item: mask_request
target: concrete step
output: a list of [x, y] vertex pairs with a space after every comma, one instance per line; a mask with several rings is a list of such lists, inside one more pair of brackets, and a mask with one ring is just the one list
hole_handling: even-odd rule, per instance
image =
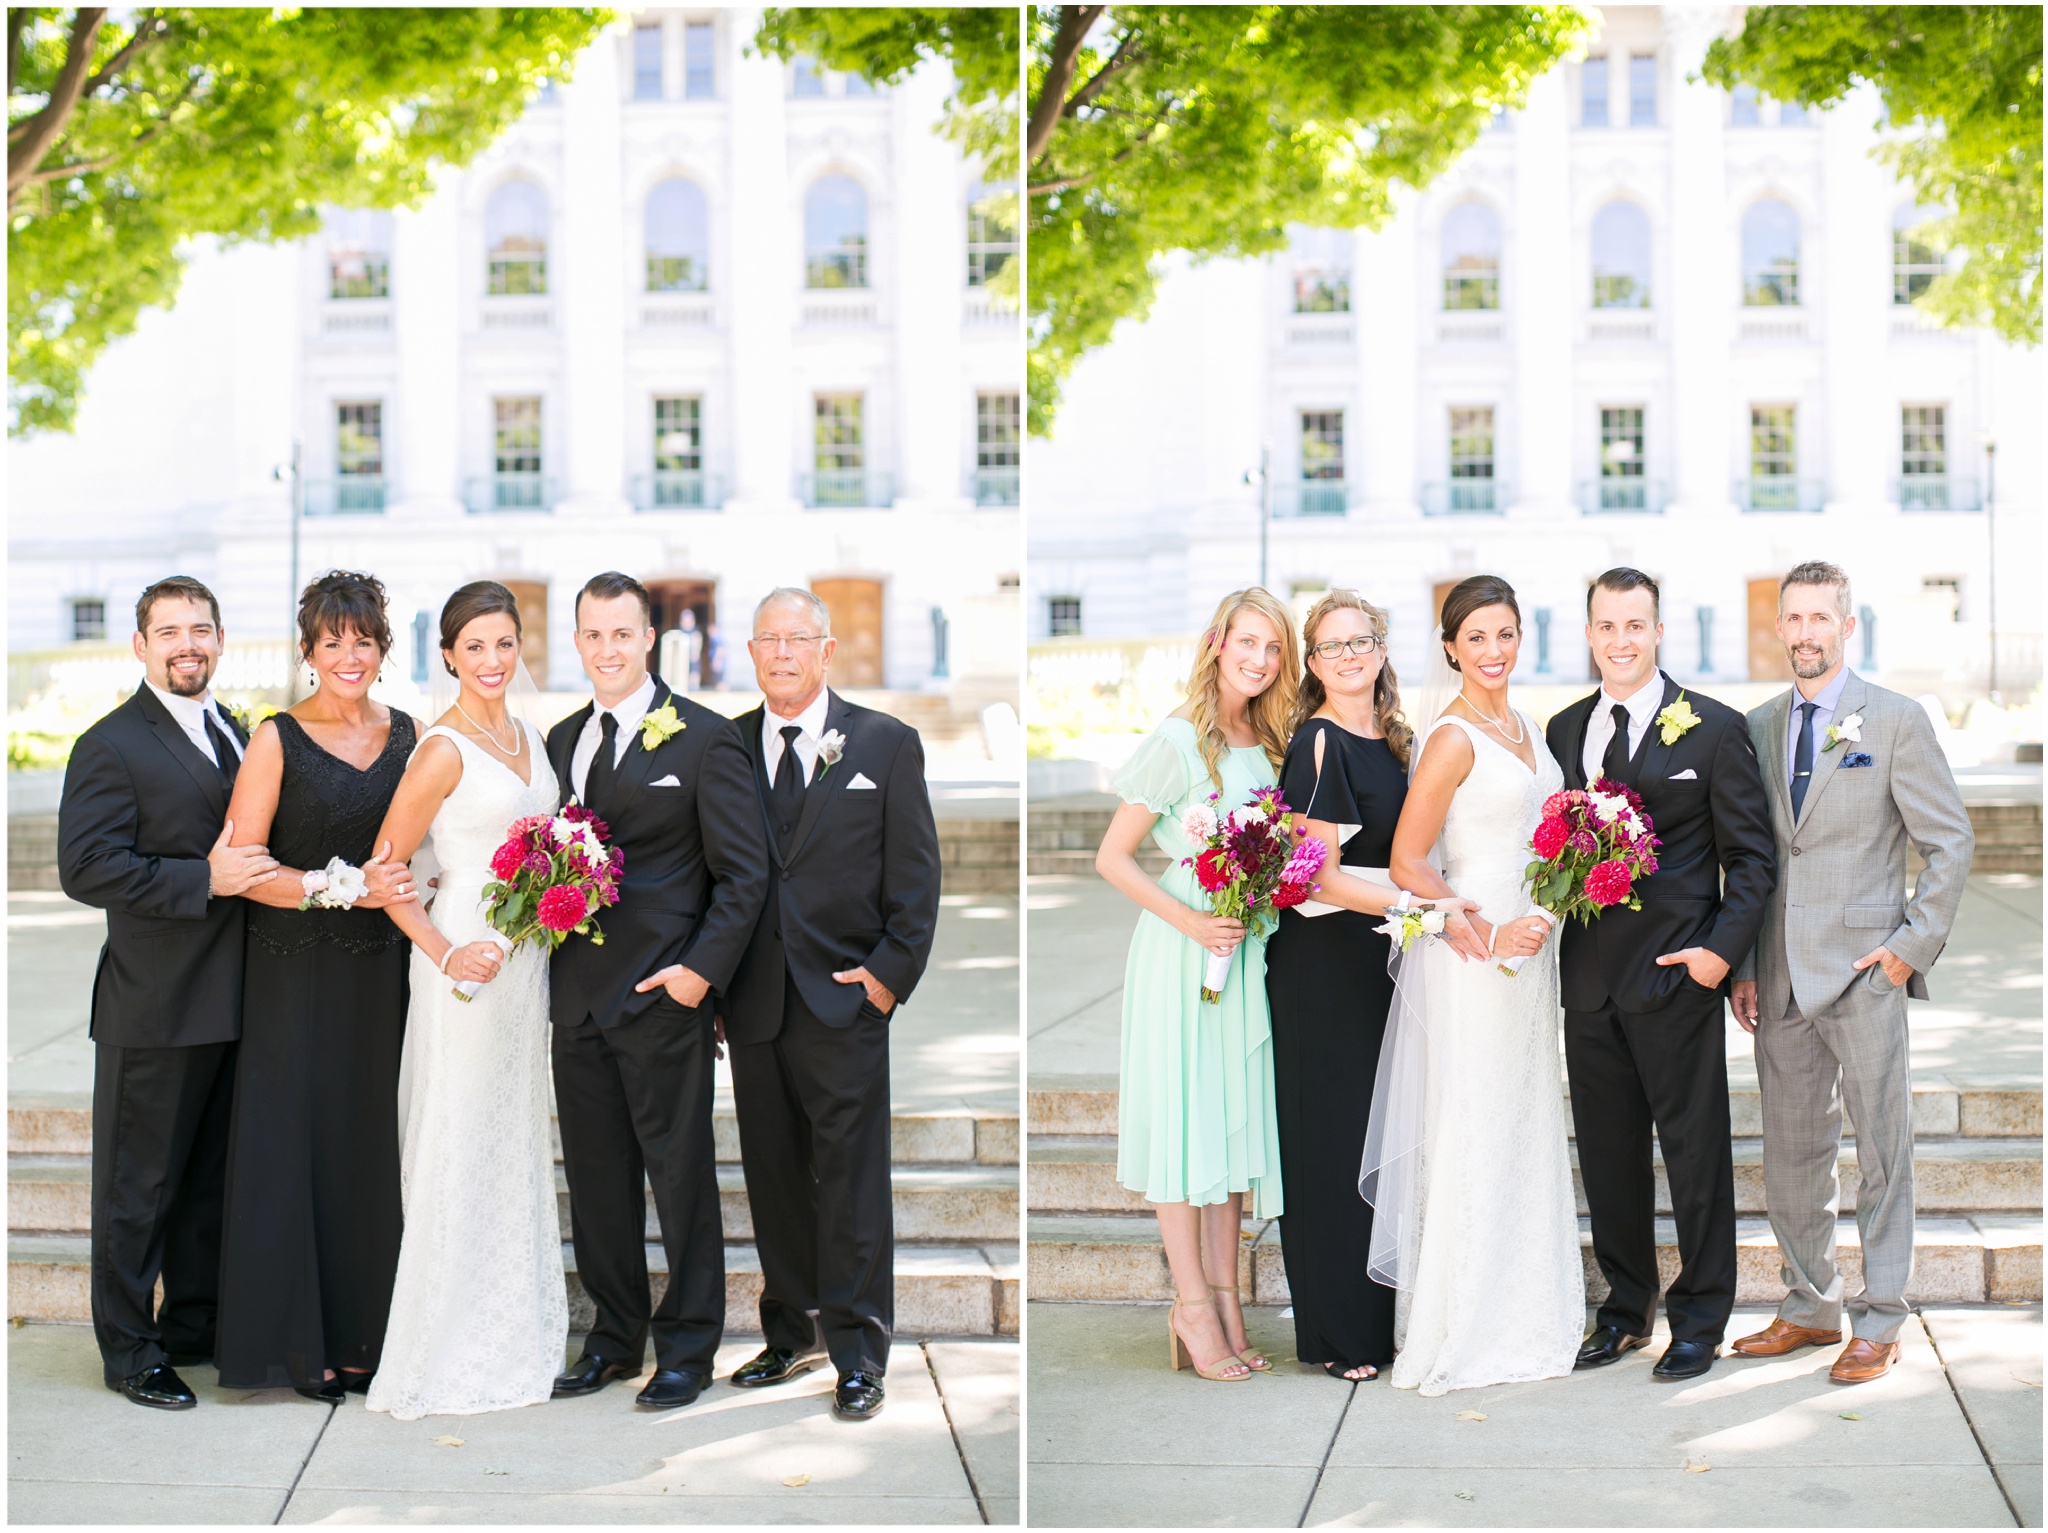
[[[2038, 1138], [1916, 1140], [1914, 1159], [1915, 1198], [1920, 1216], [2039, 1212], [2042, 1207], [2042, 1144]], [[1118, 1184], [1115, 1178], [1117, 1143], [1113, 1135], [1032, 1135], [1027, 1146], [1027, 1203], [1032, 1212], [1141, 1213], [1150, 1209], [1141, 1197]], [[1733, 1142], [1737, 1214], [1765, 1215], [1762, 1140], [1746, 1137]], [[1858, 1183], [1856, 1146], [1847, 1142], [1838, 1161], [1841, 1181], [1840, 1211], [1847, 1214], [1856, 1208]], [[1657, 1212], [1666, 1216], [1672, 1211], [1661, 1152], [1656, 1157]], [[1587, 1213], [1575, 1144], [1571, 1152], [1578, 1212]]]
[[[895, 1235], [902, 1241], [1014, 1241], [1018, 1225], [1018, 1177], [1014, 1168], [965, 1165], [897, 1165], [892, 1172]], [[22, 1154], [8, 1157], [8, 1228], [15, 1232], [86, 1233], [90, 1230], [90, 1156]], [[753, 1226], [741, 1166], [724, 1164], [718, 1168], [723, 1228], [727, 1240], [752, 1240]], [[556, 1168], [561, 1235], [566, 1240], [570, 1233], [569, 1198], [565, 1172]], [[646, 1233], [650, 1241], [659, 1237], [659, 1224], [650, 1191], [647, 1197]]]
[[[901, 1164], [940, 1164], [1017, 1165], [1019, 1158], [1019, 1119], [1015, 1113], [963, 1108], [936, 1112], [899, 1112], [892, 1116], [892, 1161]], [[92, 1098], [90, 1092], [10, 1095], [8, 1106], [9, 1154], [91, 1154]], [[714, 1112], [715, 1153], [720, 1163], [737, 1165], [740, 1159], [737, 1119], [730, 1109], [722, 1108]], [[555, 1137], [556, 1157], [559, 1161], [559, 1133]]]
[[[1017, 1334], [1019, 1262], [1015, 1242], [978, 1244], [898, 1244], [895, 1254], [896, 1332], [903, 1337]], [[88, 1240], [74, 1234], [9, 1235], [9, 1311], [24, 1321], [90, 1321]], [[751, 1244], [729, 1243], [725, 1250], [728, 1324], [735, 1332], [756, 1326], [762, 1282], [757, 1251]], [[572, 1330], [588, 1330], [594, 1311], [577, 1278], [573, 1248], [565, 1241], [562, 1254], [567, 1271]], [[656, 1303], [666, 1288], [666, 1258], [659, 1245], [648, 1245], [647, 1258]]]
[[[2042, 1082], [2039, 1076], [1966, 1077], [1930, 1074], [1914, 1077], [1913, 1112], [1916, 1139], [2041, 1137]], [[1114, 1135], [1117, 1131], [1117, 1077], [1106, 1073], [1032, 1077], [1027, 1094], [1026, 1112], [1031, 1135]], [[1761, 1097], [1754, 1081], [1735, 1080], [1730, 1087], [1731, 1130], [1738, 1138], [1762, 1135]], [[1853, 1134], [1853, 1126], [1845, 1117], [1845, 1132]]]
[[[1028, 1222], [1028, 1289], [1033, 1300], [1170, 1300], [1175, 1293], [1155, 1219], [1151, 1215], [1033, 1215]], [[2042, 1298], [2040, 1216], [1982, 1216], [1967, 1218], [1922, 1218], [1917, 1221], [1915, 1271], [1908, 1298], [1925, 1302], [2037, 1302]], [[1277, 1221], [1247, 1221], [1240, 1249], [1239, 1287], [1263, 1305], [1290, 1302]], [[1784, 1296], [1780, 1257], [1767, 1220], [1738, 1220], [1738, 1304], [1773, 1304]], [[1853, 1220], [1837, 1223], [1837, 1258], [1848, 1292], [1861, 1284], [1860, 1242]], [[1670, 1220], [1659, 1219], [1655, 1227], [1662, 1281], [1668, 1285], [1678, 1270], [1677, 1236]], [[1589, 1301], [1604, 1299], [1607, 1290], [1592, 1254], [1589, 1221], [1580, 1219], [1580, 1240]]]

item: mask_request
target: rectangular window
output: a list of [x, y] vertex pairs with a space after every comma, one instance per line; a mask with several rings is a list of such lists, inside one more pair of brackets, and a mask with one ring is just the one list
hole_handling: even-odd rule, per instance
[[1536, 641], [1535, 673], [1547, 675], [1551, 673], [1551, 633], [1553, 614], [1551, 609], [1543, 607], [1534, 609], [1533, 615]]
[[1734, 87], [1730, 94], [1729, 122], [1731, 126], [1757, 126], [1760, 121], [1758, 92], [1755, 87], [1747, 84]]
[[1809, 123], [1808, 113], [1804, 107], [1795, 102], [1782, 102], [1779, 106], [1778, 123], [1780, 127], [1805, 126]]
[[1302, 411], [1299, 415], [1300, 514], [1342, 514], [1346, 508], [1344, 445], [1344, 416], [1342, 411]]
[[1492, 407], [1453, 407], [1450, 411], [1450, 471], [1449, 510], [1454, 511], [1495, 511], [1494, 411]]
[[1298, 267], [1294, 274], [1294, 313], [1349, 313], [1349, 272], [1343, 269]]
[[1934, 248], [1911, 237], [1911, 230], [1919, 221], [1917, 214], [1903, 215], [1908, 227], [1895, 227], [1893, 233], [1894, 305], [1909, 306], [1928, 290], [1935, 278], [1944, 273], [1943, 257]]
[[381, 416], [381, 401], [339, 402], [336, 406], [336, 465], [337, 481], [334, 508], [337, 512], [382, 511], [384, 504]]
[[105, 601], [100, 598], [79, 598], [70, 602], [71, 636], [73, 642], [100, 642], [106, 638]]
[[541, 399], [533, 396], [494, 398], [494, 479], [492, 504], [498, 509], [538, 509], [544, 507]]
[[1698, 644], [1698, 656], [1697, 671], [1701, 674], [1712, 674], [1714, 608], [1703, 606], [1696, 608], [1696, 620]]
[[1021, 454], [1021, 398], [1014, 392], [978, 392], [976, 402], [976, 503], [982, 505], [1019, 505], [1019, 481]]
[[1795, 407], [1790, 405], [1753, 406], [1751, 410], [1750, 489], [1750, 508], [1757, 510], [1799, 510], [1797, 490], [1796, 426]]
[[857, 393], [843, 394], [821, 394], [814, 397], [814, 434], [813, 465], [815, 477], [814, 503], [821, 506], [866, 504], [866, 477], [864, 465], [864, 396]]
[[1008, 210], [1015, 205], [1005, 188], [982, 187], [981, 193], [968, 209], [967, 238], [967, 286], [983, 287], [1017, 257], [1019, 250], [1017, 228]]
[[330, 299], [380, 299], [389, 297], [389, 258], [387, 252], [336, 248], [330, 252]]
[[1933, 575], [1923, 577], [1922, 582], [1923, 593], [1940, 599], [1940, 605], [1946, 608], [1951, 623], [1962, 623], [1962, 577], [1952, 575]]
[[1047, 599], [1048, 621], [1048, 632], [1050, 637], [1078, 636], [1082, 633], [1081, 600], [1078, 596], [1054, 596]]
[[702, 465], [701, 399], [696, 396], [659, 396], [653, 399], [654, 465], [652, 502], [655, 507], [701, 507], [705, 504]]
[[1655, 54], [1632, 54], [1629, 59], [1630, 123], [1632, 127], [1651, 127], [1657, 125], [1657, 59]]
[[874, 85], [862, 75], [855, 73], [846, 73], [840, 76], [843, 82], [843, 94], [848, 97], [870, 97], [877, 94]]
[[658, 23], [638, 25], [634, 30], [633, 49], [634, 71], [634, 99], [643, 101], [663, 99], [663, 27]]
[[715, 23], [691, 21], [685, 25], [685, 85], [684, 94], [687, 99], [712, 99], [716, 96]]
[[1903, 509], [1948, 509], [1946, 468], [1945, 405], [1908, 405], [1901, 408], [1900, 503]]
[[1581, 125], [1585, 127], [1605, 127], [1609, 125], [1609, 73], [1608, 60], [1606, 54], [1589, 54], [1581, 65], [1582, 106]]
[[824, 76], [813, 61], [805, 57], [798, 57], [792, 62], [791, 95], [801, 98], [816, 98], [825, 96]]
[[1876, 672], [1878, 664], [1877, 657], [1876, 616], [1874, 609], [1867, 605], [1859, 607], [1858, 624], [1858, 635], [1861, 641], [1861, 656], [1858, 668], [1866, 673]]
[[1647, 510], [1645, 481], [1644, 408], [1638, 407], [1603, 407], [1600, 411], [1600, 510]]

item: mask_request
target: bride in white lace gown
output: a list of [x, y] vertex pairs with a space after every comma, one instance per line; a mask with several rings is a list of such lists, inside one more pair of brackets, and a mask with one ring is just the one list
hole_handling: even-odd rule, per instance
[[[548, 954], [530, 945], [506, 957], [492, 940], [481, 902], [491, 856], [516, 818], [556, 811], [562, 794], [538, 738], [507, 712], [505, 696], [518, 672], [518, 625], [511, 594], [491, 581], [456, 591], [443, 615], [443, 645], [462, 686], [456, 706], [423, 735], [380, 835], [407, 858], [430, 828], [439, 884], [430, 913], [413, 904], [391, 911], [414, 944], [399, 1091], [404, 1231], [381, 1365], [370, 1386], [367, 1407], [409, 1420], [432, 1414], [472, 1414], [545, 1402], [565, 1361], [568, 1319], [550, 1136]], [[457, 999], [453, 984], [462, 979], [485, 981], [470, 1002]]]
[[[1562, 773], [1531, 718], [1506, 702], [1521, 626], [1512, 590], [1496, 577], [1473, 577], [1446, 597], [1444, 638], [1457, 663], [1460, 694], [1429, 728], [1393, 844], [1393, 879], [1422, 897], [1457, 894], [1480, 905], [1470, 922], [1453, 921], [1444, 941], [1419, 941], [1402, 959], [1361, 1174], [1361, 1191], [1375, 1206], [1372, 1275], [1398, 1289], [1393, 1385], [1425, 1394], [1569, 1374], [1585, 1328], [1583, 1269], [1562, 1099], [1555, 947], [1522, 882], [1543, 800], [1563, 787]], [[1502, 974], [1501, 957], [1522, 959], [1518, 975]]]

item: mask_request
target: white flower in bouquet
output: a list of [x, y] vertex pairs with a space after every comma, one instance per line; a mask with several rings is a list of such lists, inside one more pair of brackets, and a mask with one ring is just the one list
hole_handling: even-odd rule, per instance
[[557, 847], [565, 847], [578, 837], [580, 828], [577, 824], [560, 815], [551, 819], [549, 827], [550, 834]]
[[1432, 936], [1440, 935], [1444, 929], [1446, 920], [1445, 912], [1433, 908], [1423, 911], [1420, 916], [1421, 929], [1424, 934]]
[[1189, 808], [1182, 817], [1181, 828], [1188, 840], [1197, 844], [1205, 844], [1220, 828], [1218, 818], [1214, 810], [1207, 805], [1197, 804]]
[[1265, 805], [1255, 800], [1233, 811], [1231, 817], [1232, 821], [1240, 825], [1248, 825], [1264, 822], [1267, 818]]
[[1628, 812], [1629, 807], [1625, 798], [1617, 795], [1609, 795], [1589, 790], [1588, 798], [1596, 819], [1603, 825], [1610, 824], [1618, 817]]

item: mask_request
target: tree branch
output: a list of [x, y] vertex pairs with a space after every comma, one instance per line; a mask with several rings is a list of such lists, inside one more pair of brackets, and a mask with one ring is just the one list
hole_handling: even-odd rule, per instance
[[28, 21], [28, 11], [24, 8], [9, 7], [7, 14], [8, 35], [7, 48], [7, 89], [10, 100], [17, 87], [22, 40]]
[[1104, 5], [1062, 6], [1044, 82], [1038, 100], [1033, 103], [1028, 126], [1026, 164], [1033, 163], [1044, 154], [1054, 137], [1077, 66], [1078, 53], [1090, 29], [1108, 7]]
[[1062, 117], [1073, 117], [1097, 95], [1110, 81], [1112, 76], [1137, 61], [1139, 54], [1135, 44], [1137, 33], [1126, 33], [1111, 57], [1094, 76], [1067, 100], [1061, 112]]
[[[1047, 195], [1085, 185], [1093, 181], [1096, 171], [1089, 171], [1076, 176], [1063, 178], [1056, 181], [1027, 186], [1026, 196]], [[1161, 120], [1155, 120], [1138, 139], [1110, 159], [1109, 164], [1113, 166], [1125, 162], [1150, 140], [1161, 124]]]
[[169, 33], [168, 23], [161, 15], [152, 14], [138, 19], [132, 36], [85, 84], [80, 96], [90, 96], [108, 82], [129, 60], [142, 50], [163, 40]]
[[95, 38], [107, 14], [105, 8], [80, 8], [76, 14], [63, 65], [45, 106], [26, 120], [18, 140], [11, 132], [8, 159], [8, 203], [11, 211], [18, 190], [25, 184], [61, 132], [79, 100], [89, 74]]

